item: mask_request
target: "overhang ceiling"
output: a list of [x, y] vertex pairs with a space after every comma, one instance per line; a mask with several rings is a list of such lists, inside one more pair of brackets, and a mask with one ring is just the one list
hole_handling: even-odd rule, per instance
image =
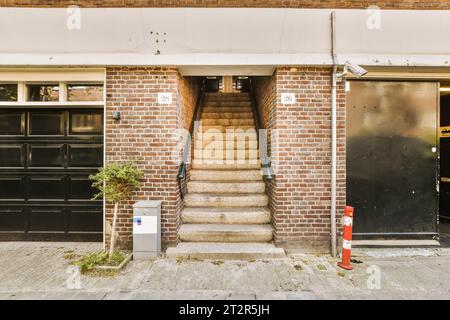
[[[332, 63], [330, 55], [330, 9], [285, 9], [149, 8], [80, 8], [80, 29], [68, 29], [67, 22], [75, 13], [64, 8], [0, 8], [0, 66], [107, 66], [114, 65], [177, 66], [188, 75], [222, 72], [229, 73], [237, 71], [241, 74], [269, 74], [277, 65], [328, 65]], [[371, 13], [366, 10], [336, 10], [336, 46], [339, 63], [350, 61], [367, 66], [427, 66], [450, 67], [450, 41], [444, 41], [450, 32], [450, 11], [430, 10], [381, 10], [380, 15], [380, 29], [369, 28], [367, 24]]]

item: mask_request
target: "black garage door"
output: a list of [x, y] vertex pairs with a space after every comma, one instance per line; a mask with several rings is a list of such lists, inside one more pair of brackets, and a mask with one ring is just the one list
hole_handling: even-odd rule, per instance
[[101, 166], [103, 161], [103, 109], [47, 109], [0, 109], [0, 240], [101, 241], [103, 224], [102, 200], [91, 201], [94, 191], [88, 176]]

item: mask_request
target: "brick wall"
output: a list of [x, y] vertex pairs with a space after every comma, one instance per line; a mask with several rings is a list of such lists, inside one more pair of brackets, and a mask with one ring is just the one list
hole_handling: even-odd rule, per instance
[[183, 122], [183, 126], [186, 130], [190, 130], [189, 129], [194, 112], [196, 101], [198, 97], [200, 89], [201, 83], [201, 78], [195, 77], [183, 77], [179, 74], [179, 91], [181, 107]]
[[[188, 96], [196, 90], [193, 82], [182, 78], [174, 68], [140, 68], [115, 67], [106, 69], [106, 87], [107, 98], [106, 109], [106, 162], [133, 160], [144, 172], [145, 176], [142, 182], [142, 188], [126, 203], [121, 208], [121, 215], [118, 221], [119, 244], [124, 247], [130, 247], [132, 238], [132, 204], [139, 200], [162, 200], [162, 212], [161, 216], [162, 230], [162, 240], [164, 245], [174, 245], [177, 241], [177, 232], [180, 222], [179, 215], [182, 203], [176, 178], [178, 167], [171, 158], [171, 154], [175, 146], [175, 141], [171, 140], [173, 132], [177, 129], [184, 127], [192, 113], [192, 99]], [[173, 103], [169, 105], [158, 105], [157, 98], [157, 92], [171, 92], [173, 97]], [[121, 121], [111, 119], [115, 111], [121, 111]], [[112, 215], [111, 206], [107, 206], [106, 219], [110, 221]]]
[[[277, 96], [276, 79], [275, 75], [270, 77], [256, 77], [252, 78], [252, 81], [259, 111], [259, 115], [264, 129], [267, 129], [267, 145], [268, 153], [270, 156], [272, 152], [271, 139], [271, 129], [275, 129], [276, 113], [276, 102]], [[269, 180], [265, 179], [266, 188], [266, 192], [270, 199], [269, 204], [270, 211], [272, 212], [272, 224], [275, 224], [274, 214], [277, 212], [277, 198], [276, 187], [274, 178], [273, 180]]]
[[373, 5], [386, 9], [450, 9], [450, 0], [392, 0], [388, 1], [368, 0], [266, 0], [180, 0], [104, 0], [106, 1], [97, 0], [0, 0], [0, 6], [21, 7], [65, 7], [71, 5], [78, 5], [82, 7], [232, 7], [291, 8], [366, 8]]
[[[272, 211], [276, 242], [281, 245], [318, 246], [329, 246], [330, 236], [330, 208], [331, 190], [330, 185], [331, 173], [331, 70], [327, 68], [297, 67], [299, 68], [278, 68], [271, 78], [259, 79], [255, 82], [257, 96], [266, 128], [278, 130], [278, 159], [275, 177], [267, 186]], [[345, 204], [345, 95], [344, 84], [340, 83], [338, 90], [338, 208], [338, 220]], [[296, 103], [289, 105], [280, 104], [280, 97], [282, 92], [292, 92], [296, 94]]]
[[[179, 83], [180, 93], [179, 92], [180, 100], [180, 109], [182, 113], [183, 124], [183, 128], [189, 131], [192, 119], [193, 118], [196, 104], [200, 92], [201, 84], [201, 78], [195, 77], [182, 77], [180, 74], [179, 79], [180, 79]], [[191, 167], [190, 163], [187, 163], [186, 168], [186, 178], [181, 181], [181, 187], [186, 194], [187, 191], [187, 181], [189, 181]], [[190, 152], [193, 153], [193, 143], [191, 143], [191, 148]]]

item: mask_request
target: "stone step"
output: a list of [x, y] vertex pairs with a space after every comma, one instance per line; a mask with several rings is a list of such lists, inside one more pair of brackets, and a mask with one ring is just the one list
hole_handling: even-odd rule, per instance
[[196, 133], [194, 137], [195, 141], [199, 140], [204, 141], [211, 141], [218, 140], [225, 141], [241, 141], [245, 140], [250, 141], [257, 141], [257, 135], [255, 130], [241, 131], [237, 131], [221, 132], [217, 130], [207, 131], [209, 132], [203, 131]]
[[251, 107], [251, 102], [249, 101], [245, 101], [225, 100], [209, 100], [205, 101], [204, 100], [203, 106], [206, 107]]
[[256, 130], [254, 125], [202, 125], [201, 129], [202, 133], [213, 134], [218, 132], [222, 133], [233, 134], [244, 134], [244, 133], [257, 135], [256, 134]]
[[259, 193], [265, 193], [265, 184], [263, 181], [239, 182], [227, 182], [213, 181], [215, 182], [207, 181], [189, 181], [187, 184], [188, 192], [193, 193], [213, 193], [236, 194]]
[[234, 94], [218, 94], [214, 95], [210, 94], [204, 96], [204, 101], [250, 101], [250, 96], [246, 93], [242, 94], [238, 93]]
[[184, 208], [181, 214], [182, 223], [201, 224], [266, 224], [270, 223], [270, 211], [264, 207], [254, 208]]
[[260, 169], [261, 165], [260, 160], [246, 161], [246, 163], [238, 163], [237, 161], [233, 161], [233, 163], [217, 163], [217, 161], [211, 160], [210, 161], [201, 159], [192, 159], [192, 169], [199, 169], [199, 170], [203, 169], [214, 170], [214, 169], [221, 170], [232, 170], [255, 169]]
[[216, 260], [220, 259], [227, 260], [247, 260], [270, 259], [281, 259], [286, 257], [284, 250], [276, 247], [271, 243], [223, 243], [201, 242], [192, 243], [182, 242], [175, 247], [168, 248], [165, 255], [170, 258], [195, 259], [203, 259]]
[[193, 181], [262, 181], [262, 170], [203, 170], [192, 169], [190, 172], [190, 180]]
[[[210, 167], [204, 169], [212, 171], [218, 170], [218, 168], [212, 167], [216, 165], [224, 166], [225, 165], [236, 166], [240, 165], [245, 167], [242, 169], [248, 169], [248, 168], [244, 166], [252, 166], [260, 163], [260, 159], [218, 159], [220, 158], [214, 159], [204, 159], [196, 158], [198, 159], [193, 159], [199, 161], [196, 163], [200, 163], [206, 164]], [[233, 168], [230, 170], [235, 170], [239, 168]]]
[[253, 112], [251, 108], [252, 107], [209, 107], [205, 106], [202, 108], [202, 112], [207, 113], [232, 113], [235, 115], [241, 113], [251, 113]]
[[237, 161], [242, 160], [242, 161], [254, 159], [259, 159], [259, 153], [258, 149], [222, 149], [214, 148], [216, 149], [208, 148], [202, 149], [194, 149], [194, 159], [205, 159], [222, 160], [227, 161], [225, 160], [233, 161], [233, 160]]
[[205, 95], [205, 97], [247, 97], [250, 95], [246, 92], [206, 92]]
[[233, 112], [226, 112], [222, 113], [214, 112], [202, 112], [201, 117], [203, 119], [254, 119], [253, 114], [252, 112], [237, 112], [239, 113]]
[[233, 100], [244, 99], [249, 99], [249, 95], [248, 93], [240, 92], [227, 93], [229, 92], [225, 93], [207, 93], [204, 95], [205, 99], [215, 99], [222, 100], [229, 99]]
[[188, 193], [185, 197], [185, 207], [207, 207], [220, 208], [253, 207], [263, 207], [268, 205], [268, 197], [265, 193], [259, 194], [244, 194], [246, 195], [238, 194], [204, 194]]
[[238, 92], [234, 92], [236, 93], [208, 93], [204, 95], [205, 100], [250, 100], [250, 97], [248, 93]]
[[247, 119], [234, 119], [230, 118], [216, 119], [209, 119], [203, 118], [201, 119], [203, 127], [204, 126], [210, 126], [208, 125], [217, 126], [254, 126], [254, 122], [253, 118]]
[[231, 139], [229, 140], [223, 140], [227, 137], [223, 137], [219, 140], [208, 139], [196, 140], [195, 143], [195, 148], [198, 149], [206, 148], [211, 149], [235, 150], [254, 149], [258, 149], [258, 143], [256, 139], [248, 140], [237, 140], [235, 141]]
[[273, 230], [272, 226], [267, 224], [255, 225], [231, 224], [182, 224], [179, 230], [179, 236], [181, 241], [192, 242], [269, 242], [273, 240]]

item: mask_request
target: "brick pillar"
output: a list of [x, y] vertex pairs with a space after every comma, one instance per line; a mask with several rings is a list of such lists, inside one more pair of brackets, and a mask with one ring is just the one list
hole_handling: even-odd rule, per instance
[[[312, 246], [329, 247], [331, 226], [330, 221], [331, 181], [331, 69], [324, 67], [282, 67], [277, 69], [272, 77], [256, 81], [256, 91], [265, 128], [278, 130], [278, 164], [275, 178], [267, 184], [266, 190], [270, 197], [270, 205], [273, 215], [272, 219], [275, 230], [275, 239], [278, 244], [288, 246], [292, 245], [301, 247]], [[346, 179], [345, 174], [345, 94], [344, 83], [338, 85], [338, 133], [337, 216], [338, 224], [345, 202]], [[296, 102], [292, 104], [281, 104], [281, 94], [290, 92], [296, 94]]]
[[[145, 173], [141, 189], [127, 202], [121, 206], [121, 214], [118, 220], [119, 244], [123, 247], [131, 248], [132, 238], [132, 204], [139, 200], [162, 200], [162, 206], [161, 220], [162, 226], [162, 241], [165, 246], [176, 244], [182, 203], [176, 178], [178, 170], [178, 165], [172, 161], [171, 153], [176, 144], [171, 139], [174, 131], [185, 126], [188, 121], [183, 119], [191, 113], [185, 110], [187, 104], [191, 107], [192, 103], [182, 101], [190, 99], [179, 99], [180, 83], [183, 83], [181, 91], [188, 91], [183, 79], [175, 68], [114, 67], [107, 68], [106, 91], [107, 95], [106, 120], [106, 162], [133, 160]], [[157, 100], [158, 92], [172, 92], [173, 102], [168, 105], [160, 105]], [[117, 121], [111, 118], [115, 111], [121, 111], [121, 120]], [[107, 205], [106, 218], [110, 222], [112, 215], [111, 206]]]

